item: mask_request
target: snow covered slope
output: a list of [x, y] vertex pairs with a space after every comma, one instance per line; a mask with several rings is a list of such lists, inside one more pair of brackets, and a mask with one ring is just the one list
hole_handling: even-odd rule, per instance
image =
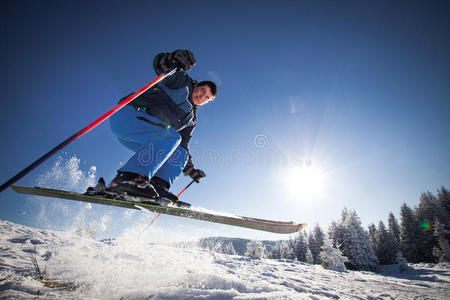
[[[411, 269], [405, 273], [398, 273], [395, 268], [384, 275], [365, 272], [337, 272], [325, 270], [319, 266], [284, 260], [251, 260], [245, 257], [216, 254], [194, 247], [180, 248], [168, 245], [149, 244], [138, 238], [141, 228], [128, 231], [114, 241], [100, 242], [80, 233], [47, 231], [27, 227], [0, 220], [0, 299], [33, 299], [38, 295], [46, 299], [211, 299], [333, 299], [341, 298], [372, 299], [449, 299], [450, 291], [450, 267], [446, 265], [410, 265]], [[32, 253], [36, 254], [37, 264], [50, 280], [45, 280], [47, 286], [41, 281], [35, 279], [36, 273], [32, 261]]]

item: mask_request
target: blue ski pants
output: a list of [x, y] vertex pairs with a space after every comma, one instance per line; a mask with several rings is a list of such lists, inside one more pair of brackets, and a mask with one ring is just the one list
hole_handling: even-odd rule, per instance
[[181, 137], [179, 133], [171, 127], [167, 127], [158, 119], [146, 113], [145, 110], [137, 110], [128, 104], [110, 118], [110, 127], [112, 131], [116, 136], [121, 144], [134, 152], [134, 155], [117, 172], [130, 172], [148, 176], [150, 178], [156, 176], [166, 181], [170, 184], [180, 175], [188, 159], [188, 153], [184, 148], [180, 147]]

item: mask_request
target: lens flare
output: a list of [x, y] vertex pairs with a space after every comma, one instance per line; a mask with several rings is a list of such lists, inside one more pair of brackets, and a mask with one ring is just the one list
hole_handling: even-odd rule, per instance
[[421, 226], [422, 230], [427, 231], [431, 230], [432, 228], [432, 226], [430, 222], [428, 221], [423, 221], [420, 226]]

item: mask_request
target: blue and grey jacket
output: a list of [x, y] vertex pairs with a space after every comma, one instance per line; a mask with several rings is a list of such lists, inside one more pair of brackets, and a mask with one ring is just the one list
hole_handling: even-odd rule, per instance
[[[148, 114], [156, 117], [168, 126], [172, 127], [180, 133], [182, 140], [180, 144], [189, 154], [188, 146], [194, 129], [196, 124], [196, 114], [198, 107], [192, 102], [192, 92], [194, 88], [195, 81], [191, 78], [183, 71], [177, 71], [177, 72], [145, 92], [129, 104], [137, 108], [144, 108]], [[153, 66], [157, 76], [165, 72], [160, 66], [159, 62], [166, 53], [160, 53], [154, 59]]]

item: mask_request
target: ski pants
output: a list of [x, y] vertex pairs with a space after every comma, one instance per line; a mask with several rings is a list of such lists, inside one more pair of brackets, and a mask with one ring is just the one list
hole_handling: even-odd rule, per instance
[[145, 110], [135, 109], [133, 106], [127, 105], [110, 117], [110, 127], [112, 131], [116, 136], [121, 144], [134, 152], [134, 155], [117, 172], [131, 172], [151, 177], [156, 176], [164, 180], [170, 184], [180, 175], [188, 159], [188, 153], [184, 148], [180, 147], [181, 137], [179, 133], [171, 127], [167, 127], [158, 119], [146, 113]]

